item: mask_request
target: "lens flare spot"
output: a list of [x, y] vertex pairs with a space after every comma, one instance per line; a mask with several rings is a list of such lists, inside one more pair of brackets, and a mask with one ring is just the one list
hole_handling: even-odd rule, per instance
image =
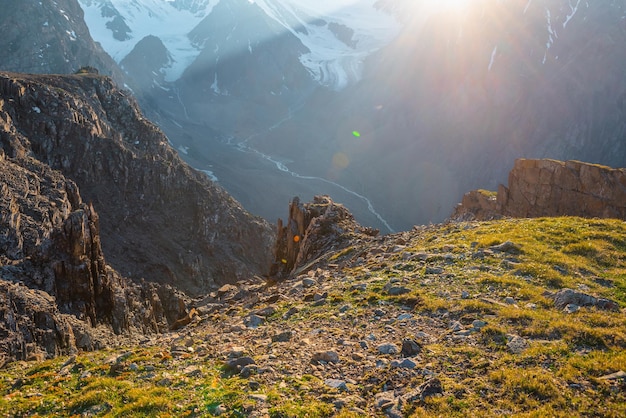
[[282, 259], [281, 261], [283, 264], [287, 264], [287, 260], [286, 259]]
[[346, 154], [342, 152], [338, 152], [333, 156], [332, 161], [333, 168], [337, 170], [342, 170], [348, 167], [348, 166], [350, 162], [349, 158]]
[[293, 240], [296, 244], [297, 243], [300, 241], [300, 237], [299, 235], [295, 235], [293, 238]]
[[352, 134], [353, 136], [358, 138], [361, 137], [361, 133], [358, 131], [353, 131]]

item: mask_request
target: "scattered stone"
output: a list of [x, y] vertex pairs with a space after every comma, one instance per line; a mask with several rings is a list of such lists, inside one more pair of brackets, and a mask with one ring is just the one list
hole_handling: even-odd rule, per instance
[[523, 338], [519, 336], [514, 335], [510, 335], [506, 337], [510, 340], [507, 343], [507, 348], [511, 353], [516, 354], [521, 354], [528, 346], [528, 342]]
[[470, 294], [466, 291], [462, 291], [461, 298], [464, 299], [468, 299], [470, 298]]
[[403, 339], [402, 344], [401, 355], [405, 357], [412, 357], [420, 353], [422, 349], [421, 345], [417, 342], [413, 340], [409, 339]]
[[295, 314], [299, 312], [299, 309], [296, 307], [292, 307], [283, 315], [283, 319], [287, 320], [288, 319]]
[[484, 321], [480, 320], [474, 320], [472, 323], [473, 328], [477, 331], [478, 331], [485, 327], [488, 324]]
[[396, 404], [396, 400], [395, 395], [393, 391], [387, 391], [385, 392], [377, 393], [375, 396], [375, 404], [378, 409], [384, 410], [393, 406]]
[[504, 302], [509, 305], [514, 305], [516, 301], [515, 300], [514, 298], [509, 296], [504, 299]]
[[326, 386], [342, 391], [346, 391], [349, 389], [348, 388], [345, 381], [344, 380], [332, 379], [326, 379], [324, 382]]
[[566, 305], [564, 309], [563, 310], [565, 313], [570, 314], [574, 313], [580, 310], [580, 306], [571, 303], [567, 305]]
[[517, 254], [521, 253], [521, 248], [519, 245], [514, 243], [510, 241], [505, 241], [504, 243], [497, 245], [492, 246], [489, 248], [493, 251], [498, 252], [502, 252], [512, 254]]
[[599, 377], [599, 379], [612, 381], [610, 380], [622, 380], [626, 381], [626, 372], [625, 372], [621, 370], [620, 371]]
[[267, 402], [267, 395], [261, 394], [251, 394], [250, 393], [249, 398], [257, 402], [259, 402], [263, 403]]
[[614, 301], [607, 299], [599, 298], [580, 292], [575, 291], [571, 289], [565, 288], [552, 295], [555, 305], [557, 309], [564, 309], [567, 305], [572, 304], [582, 307], [595, 307], [602, 310], [606, 310], [615, 311], [619, 310], [619, 305]]
[[400, 315], [399, 315], [397, 319], [398, 321], [402, 321], [412, 319], [413, 317], [413, 315], [409, 313], [404, 313]]
[[392, 284], [387, 284], [384, 289], [388, 295], [392, 296], [396, 296], [408, 293], [411, 291], [407, 288], [403, 286], [400, 286]]
[[463, 325], [458, 321], [452, 321], [450, 324], [449, 328], [454, 332], [457, 332], [462, 330], [463, 329]]
[[321, 352], [317, 352], [313, 354], [311, 361], [313, 363], [337, 363], [340, 361], [338, 353], [334, 351], [323, 351]]
[[257, 374], [259, 369], [257, 365], [255, 364], [250, 364], [243, 367], [242, 367], [240, 372], [239, 375], [243, 378], [248, 378], [254, 374]]
[[288, 330], [275, 335], [271, 337], [272, 342], [287, 342], [291, 340], [293, 334], [292, 331]]
[[442, 274], [443, 272], [443, 268], [439, 267], [432, 267], [430, 266], [425, 268], [425, 274], [436, 275]]
[[247, 351], [245, 347], [237, 346], [233, 347], [231, 347], [229, 351], [225, 353], [228, 358], [238, 358], [243, 356], [246, 352]]
[[230, 372], [240, 373], [244, 367], [249, 365], [256, 364], [254, 360], [250, 357], [245, 356], [226, 361], [225, 366], [225, 371]]
[[401, 351], [398, 347], [398, 346], [392, 343], [384, 343], [386, 344], [382, 344], [377, 347], [377, 351], [382, 354], [397, 354]]
[[268, 306], [255, 312], [256, 315], [263, 317], [268, 317], [276, 313], [276, 308], [273, 306]]
[[367, 284], [365, 283], [356, 283], [358, 284], [353, 284], [350, 288], [350, 290], [357, 291], [365, 291], [367, 287]]
[[255, 314], [251, 314], [244, 320], [244, 324], [249, 328], [257, 328], [264, 323], [265, 319], [261, 316]]
[[412, 403], [416, 401], [423, 401], [427, 397], [443, 394], [443, 389], [440, 379], [433, 377], [428, 380], [420, 385], [416, 390], [406, 395], [401, 398], [402, 402]]
[[394, 368], [415, 369], [417, 365], [416, 364], [416, 363], [411, 360], [407, 358], [405, 358], [401, 360], [392, 360], [390, 363], [390, 367]]
[[317, 282], [316, 280], [309, 277], [302, 279], [302, 283], [303, 287], [308, 288], [309, 288], [317, 284]]

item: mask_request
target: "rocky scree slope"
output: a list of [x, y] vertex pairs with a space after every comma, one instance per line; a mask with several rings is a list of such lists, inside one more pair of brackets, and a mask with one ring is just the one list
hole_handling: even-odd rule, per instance
[[[625, 278], [626, 230], [623, 221], [574, 218], [515, 219], [427, 226], [388, 236], [364, 236], [357, 226], [338, 216], [340, 226], [317, 235], [321, 248], [329, 236], [355, 234], [355, 239], [316, 258], [315, 264], [296, 265], [297, 272], [272, 284], [253, 279], [225, 286], [196, 301], [187, 327], [122, 350], [90, 353], [39, 363], [14, 363], [0, 372], [1, 410], [20, 414], [170, 414], [178, 416], [345, 417], [497, 416], [508, 415], [567, 416], [576, 415], [617, 417], [624, 415], [626, 374], [626, 287]], [[316, 204], [292, 204], [292, 208], [325, 207], [308, 225], [327, 219], [323, 214], [341, 214], [344, 210], [321, 197]]]
[[[127, 277], [170, 284], [191, 294], [206, 292], [214, 286], [266, 272], [274, 234], [266, 222], [250, 215], [222, 189], [214, 184], [202, 173], [194, 170], [180, 160], [162, 132], [142, 116], [134, 100], [128, 93], [117, 88], [109, 78], [88, 74], [62, 77], [0, 73], [0, 97], [4, 119], [2, 135], [9, 157], [30, 155], [76, 182], [85, 200], [92, 203], [100, 217], [102, 247], [112, 267]], [[21, 148], [10, 144], [23, 144]]]

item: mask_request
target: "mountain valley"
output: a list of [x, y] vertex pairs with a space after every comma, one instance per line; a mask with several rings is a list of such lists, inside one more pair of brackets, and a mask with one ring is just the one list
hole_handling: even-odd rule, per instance
[[626, 170], [626, 89], [625, 82], [626, 1], [532, 0], [509, 1], [335, 0], [8, 0], [0, 21], [0, 139], [0, 416], [377, 417], [556, 416], [622, 417], [626, 415]]

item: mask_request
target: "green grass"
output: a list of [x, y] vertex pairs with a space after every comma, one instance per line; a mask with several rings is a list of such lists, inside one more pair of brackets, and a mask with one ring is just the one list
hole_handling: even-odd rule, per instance
[[[626, 368], [626, 225], [622, 221], [573, 218], [541, 218], [430, 226], [406, 238], [406, 249], [378, 261], [368, 259], [340, 271], [336, 279], [327, 278], [328, 296], [324, 304], [316, 305], [298, 300], [282, 300], [275, 304], [277, 309], [263, 327], [276, 327], [266, 333], [260, 328], [254, 338], [268, 339], [278, 330], [303, 328], [305, 324], [323, 331], [331, 341], [342, 339], [356, 344], [376, 329], [385, 332], [386, 320], [408, 312], [421, 328], [433, 335], [423, 345], [414, 373], [381, 367], [364, 372], [360, 381], [343, 394], [326, 386], [320, 376], [292, 374], [286, 366], [276, 366], [277, 380], [254, 374], [253, 379], [224, 374], [219, 357], [187, 355], [173, 360], [165, 347], [130, 348], [121, 360], [126, 366], [118, 375], [109, 375], [110, 358], [120, 357], [120, 349], [78, 354], [75, 362], [63, 368], [66, 357], [36, 363], [16, 362], [0, 370], [0, 416], [70, 416], [211, 417], [219, 413], [227, 417], [244, 417], [261, 408], [271, 417], [362, 417], [350, 408], [358, 406], [372, 416], [384, 416], [374, 405], [374, 394], [400, 382], [407, 391], [424, 383], [423, 369], [439, 377], [445, 394], [402, 406], [406, 417], [513, 416], [517, 417], [626, 416], [626, 395], [622, 387], [599, 378]], [[566, 287], [617, 301], [621, 310], [615, 313], [586, 308], [570, 315], [556, 309], [549, 294]], [[455, 320], [467, 327], [476, 319], [487, 323], [465, 340], [455, 339], [447, 324]], [[367, 249], [356, 244], [327, 258], [347, 264], [367, 253]], [[511, 334], [527, 339], [528, 347], [520, 354], [512, 354], [506, 346]], [[250, 311], [235, 305], [230, 313], [215, 313], [210, 322], [246, 316]], [[514, 253], [500, 253], [490, 248], [510, 240], [520, 249]], [[391, 281], [409, 289], [406, 294], [391, 296], [384, 289]], [[414, 333], [391, 321], [396, 341]], [[375, 308], [390, 312], [383, 321], [371, 321]], [[200, 375], [188, 376], [181, 371], [190, 364], [201, 369]], [[294, 305], [300, 309], [286, 321], [282, 316]], [[345, 398], [346, 406], [338, 411], [333, 402]], [[340, 321], [350, 321], [346, 336]], [[194, 341], [208, 340], [209, 336], [193, 335]], [[340, 366], [357, 363], [345, 358]], [[429, 255], [417, 259], [405, 253]], [[425, 274], [439, 267], [443, 273]], [[513, 298], [514, 304], [505, 303], [507, 297]]]

